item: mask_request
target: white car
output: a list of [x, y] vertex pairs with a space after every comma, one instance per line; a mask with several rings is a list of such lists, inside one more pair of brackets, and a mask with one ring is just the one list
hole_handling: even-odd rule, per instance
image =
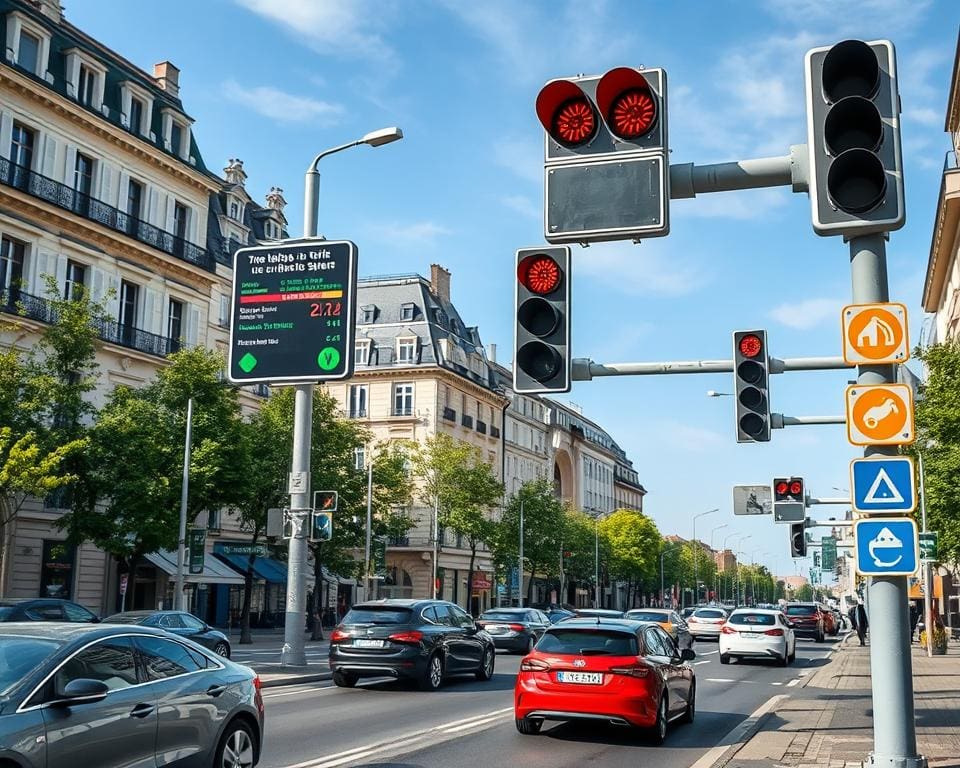
[[728, 612], [720, 608], [709, 607], [696, 609], [687, 620], [689, 632], [695, 638], [706, 638], [718, 639], [721, 633], [721, 627], [725, 622], [728, 616]]
[[719, 642], [720, 664], [729, 664], [731, 658], [768, 658], [777, 660], [782, 666], [788, 666], [796, 657], [796, 641], [794, 631], [781, 611], [777, 610], [744, 608], [733, 611], [721, 628]]

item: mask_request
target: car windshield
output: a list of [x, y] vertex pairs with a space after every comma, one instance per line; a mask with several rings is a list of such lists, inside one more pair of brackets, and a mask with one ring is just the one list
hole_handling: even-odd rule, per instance
[[0, 638], [0, 696], [4, 695], [14, 687], [25, 675], [36, 667], [46, 658], [56, 651], [60, 644], [57, 641], [31, 637], [6, 636]]
[[696, 611], [693, 615], [693, 617], [700, 618], [722, 618], [725, 616], [725, 612], [717, 609], [703, 609]]
[[564, 629], [557, 628], [546, 631], [537, 646], [537, 651], [547, 653], [590, 655], [634, 656], [638, 654], [637, 640], [635, 636], [623, 632], [588, 629]]
[[786, 615], [797, 616], [808, 616], [813, 615], [817, 612], [817, 608], [813, 606], [796, 605], [798, 606], [787, 606], [786, 611]]
[[116, 614], [103, 619], [103, 623], [116, 624], [139, 624], [145, 621], [149, 617], [145, 615], [129, 614]]
[[525, 613], [517, 612], [489, 611], [481, 614], [479, 618], [482, 620], [509, 621], [517, 622], [526, 620]]
[[729, 623], [749, 625], [775, 625], [775, 618], [773, 614], [757, 613], [735, 613], [728, 618]]
[[385, 625], [410, 623], [412, 616], [411, 609], [390, 606], [382, 607], [359, 607], [351, 609], [343, 619], [343, 624], [383, 624]]
[[662, 612], [650, 611], [631, 611], [626, 614], [626, 618], [633, 620], [654, 622], [661, 623], [667, 623], [669, 620], [668, 614]]

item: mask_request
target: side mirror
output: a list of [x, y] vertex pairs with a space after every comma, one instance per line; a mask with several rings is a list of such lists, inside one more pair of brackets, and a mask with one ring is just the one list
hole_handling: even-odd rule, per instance
[[689, 648], [684, 648], [686, 649], [681, 650], [680, 657], [682, 661], [690, 661], [696, 658], [696, 654], [694, 650]]
[[101, 701], [105, 698], [109, 690], [108, 686], [104, 682], [91, 679], [79, 678], [69, 682], [60, 693], [58, 700], [50, 703], [61, 706], [69, 706], [87, 703], [93, 703]]

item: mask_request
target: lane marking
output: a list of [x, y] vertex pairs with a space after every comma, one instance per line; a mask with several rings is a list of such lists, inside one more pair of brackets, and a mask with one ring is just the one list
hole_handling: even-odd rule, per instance
[[698, 656], [705, 656], [709, 655], [718, 654], [720, 650], [715, 650], [711, 651], [702, 653], [698, 653]]
[[811, 672], [810, 670], [807, 670], [799, 672], [799, 677], [803, 678], [804, 677], [808, 676], [812, 673]]
[[694, 763], [689, 768], [711, 768], [716, 761], [729, 749], [734, 745], [739, 746], [746, 742], [746, 736], [762, 717], [775, 707], [781, 700], [788, 699], [787, 695], [782, 694], [773, 696], [756, 710], [747, 718], [724, 736], [717, 745], [710, 750]]
[[694, 662], [693, 663], [694, 666], [703, 664], [710, 663], [711, 660], [704, 660], [700, 661]]
[[776, 686], [781, 686], [784, 684], [781, 682], [772, 682], [771, 685]]
[[787, 687], [793, 687], [797, 685], [800, 681], [800, 678], [796, 678], [787, 683]]
[[751, 681], [742, 681], [734, 679], [728, 678], [708, 678], [705, 682], [729, 683], [736, 682], [753, 682]]

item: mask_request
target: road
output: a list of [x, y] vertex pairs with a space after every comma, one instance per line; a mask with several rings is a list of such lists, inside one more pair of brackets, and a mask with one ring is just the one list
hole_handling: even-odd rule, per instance
[[267, 741], [261, 763], [262, 768], [327, 768], [368, 765], [401, 768], [475, 768], [479, 762], [501, 762], [502, 755], [510, 755], [510, 762], [528, 768], [580, 768], [587, 761], [609, 768], [636, 765], [645, 758], [667, 768], [692, 766], [738, 726], [776, 695], [790, 696], [800, 681], [826, 662], [836, 643], [819, 644], [801, 639], [797, 646], [797, 661], [787, 669], [761, 662], [720, 664], [715, 641], [697, 642], [695, 665], [698, 683], [698, 713], [694, 725], [674, 725], [663, 748], [648, 745], [641, 735], [616, 727], [574, 724], [547, 724], [539, 736], [521, 736], [514, 728], [512, 694], [520, 656], [498, 654], [496, 675], [484, 684], [469, 677], [448, 680], [440, 691], [428, 693], [391, 681], [371, 681], [350, 689], [338, 689], [326, 682], [265, 691]]

